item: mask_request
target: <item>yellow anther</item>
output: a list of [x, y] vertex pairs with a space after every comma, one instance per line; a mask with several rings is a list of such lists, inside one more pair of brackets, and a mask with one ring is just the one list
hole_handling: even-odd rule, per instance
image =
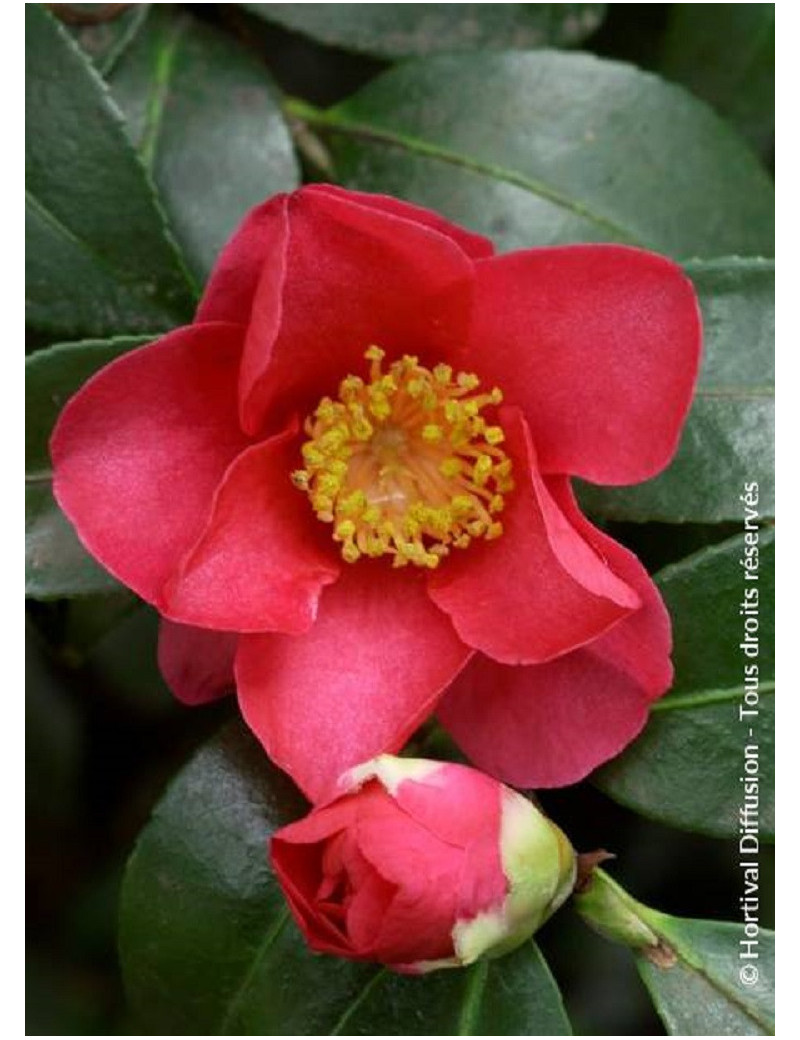
[[321, 493], [331, 499], [337, 494], [341, 486], [341, 480], [333, 474], [329, 472], [320, 476], [317, 482], [317, 487]]
[[452, 379], [452, 366], [445, 364], [439, 364], [434, 367], [433, 372], [434, 379], [441, 385], [446, 385], [450, 383]]
[[370, 365], [368, 380], [350, 374], [340, 381], [338, 400], [324, 397], [304, 425], [308, 438], [302, 449], [304, 467], [290, 474], [294, 485], [307, 493], [318, 518], [333, 525], [333, 534], [347, 563], [366, 557], [391, 556], [394, 567], [411, 565], [433, 569], [455, 548], [464, 550], [474, 538], [494, 539], [502, 535], [502, 525], [493, 518], [504, 509], [504, 494], [513, 487], [510, 461], [499, 446], [505, 440], [502, 427], [488, 423], [482, 411], [503, 399], [498, 389], [478, 394], [479, 380], [473, 373], [454, 373], [450, 365], [438, 364], [432, 370], [420, 365], [417, 356], [405, 355], [382, 370], [385, 351], [373, 344], [364, 354]]
[[484, 434], [486, 441], [491, 445], [495, 446], [504, 442], [505, 438], [505, 434], [501, 427], [497, 426], [492, 426], [485, 429]]
[[451, 511], [458, 517], [462, 517], [467, 515], [473, 510], [473, 500], [472, 496], [461, 494], [452, 498], [450, 505]]
[[324, 456], [317, 446], [315, 442], [306, 442], [302, 447], [302, 454], [305, 462], [311, 466], [317, 466], [325, 462]]
[[392, 408], [388, 398], [384, 392], [374, 389], [370, 391], [368, 408], [371, 414], [377, 419], [384, 420], [388, 418], [392, 412]]
[[487, 455], [481, 455], [477, 459], [473, 468], [473, 479], [480, 488], [486, 484], [493, 468], [492, 459]]
[[341, 400], [346, 402], [357, 397], [364, 387], [364, 381], [359, 377], [353, 376], [349, 376], [341, 381], [339, 388], [339, 395]]

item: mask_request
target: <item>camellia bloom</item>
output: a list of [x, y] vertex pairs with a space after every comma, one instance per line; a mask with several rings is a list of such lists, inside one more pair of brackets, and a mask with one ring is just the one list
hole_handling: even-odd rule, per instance
[[519, 787], [572, 783], [621, 750], [644, 726], [649, 704], [671, 684], [669, 620], [656, 589], [635, 557], [583, 518], [571, 491], [570, 476], [612, 485], [641, 481], [660, 471], [674, 454], [696, 378], [700, 344], [699, 310], [691, 284], [675, 263], [641, 250], [608, 244], [539, 248], [494, 257], [491, 243], [423, 209], [389, 198], [315, 184], [253, 209], [221, 255], [193, 323], [120, 358], [92, 378], [66, 406], [52, 439], [56, 497], [90, 552], [166, 618], [159, 652], [163, 672], [181, 700], [198, 703], [236, 685], [243, 715], [270, 755], [315, 801], [327, 797], [341, 771], [384, 751], [395, 751], [433, 710], [476, 765]]
[[558, 908], [572, 891], [576, 872], [575, 853], [563, 833], [524, 797], [474, 769], [457, 765], [385, 755], [345, 773], [340, 785], [345, 793], [272, 835], [271, 850], [273, 866], [298, 924], [312, 949], [356, 959], [382, 962], [397, 970], [418, 972], [469, 964], [483, 956], [497, 956], [520, 945]]

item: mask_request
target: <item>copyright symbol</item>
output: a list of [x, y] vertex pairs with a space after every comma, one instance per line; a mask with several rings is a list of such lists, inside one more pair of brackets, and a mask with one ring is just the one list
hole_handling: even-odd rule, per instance
[[759, 972], [757, 967], [752, 964], [746, 964], [741, 967], [739, 973], [740, 981], [744, 986], [751, 987], [757, 983], [759, 978]]

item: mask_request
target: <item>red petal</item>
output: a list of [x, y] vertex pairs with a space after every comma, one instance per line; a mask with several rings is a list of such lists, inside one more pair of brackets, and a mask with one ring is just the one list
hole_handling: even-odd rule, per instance
[[314, 516], [307, 498], [291, 482], [290, 475], [299, 458], [296, 422], [282, 433], [243, 452], [230, 467], [216, 493], [208, 525], [165, 590], [165, 614], [196, 625], [243, 632], [272, 631], [295, 633], [305, 632], [313, 623], [321, 588], [335, 580], [340, 570], [327, 532]]
[[376, 938], [397, 891], [395, 887], [380, 876], [378, 872], [370, 867], [370, 872], [358, 884], [346, 912], [347, 934], [355, 952], [367, 959], [372, 959], [370, 955], [374, 948]]
[[523, 251], [477, 262], [476, 323], [463, 360], [488, 382], [496, 382], [504, 391], [507, 401], [522, 406], [531, 429], [543, 472], [575, 474], [599, 483], [620, 484], [639, 482], [661, 471], [673, 457], [690, 403], [699, 361], [701, 330], [698, 304], [690, 281], [678, 266], [663, 257], [627, 247], [610, 245], [584, 245]]
[[540, 666], [513, 669], [477, 659], [460, 675], [440, 705], [440, 716], [461, 747], [480, 767], [517, 786], [548, 787], [575, 782], [618, 753], [639, 733], [647, 718], [648, 704], [667, 690], [672, 680], [670, 619], [659, 593], [637, 557], [596, 528], [580, 513], [566, 477], [548, 479], [552, 495], [571, 523], [603, 557], [611, 569], [639, 593], [643, 606], [587, 646], [557, 660]]
[[647, 718], [648, 699], [643, 688], [628, 675], [586, 647], [547, 664], [512, 668], [477, 656], [453, 684], [439, 707], [440, 720], [471, 760], [480, 768], [517, 787], [555, 787], [573, 784], [621, 751], [641, 730]]
[[658, 699], [672, 684], [673, 671], [670, 655], [672, 647], [671, 621], [659, 591], [642, 564], [633, 553], [593, 526], [580, 511], [567, 478], [554, 477], [547, 480], [548, 488], [571, 523], [602, 557], [613, 571], [638, 593], [643, 606], [624, 619], [607, 633], [591, 644], [591, 651], [631, 676], [642, 688], [649, 699]]
[[488, 831], [494, 835], [499, 855], [501, 812], [501, 788], [496, 781], [477, 770], [451, 763], [442, 763], [439, 770], [418, 780], [406, 779], [399, 784], [394, 795], [395, 803], [418, 823], [446, 843], [464, 848]]
[[322, 879], [321, 861], [322, 849], [320, 845], [297, 844], [285, 841], [283, 830], [272, 835], [270, 842], [270, 853], [273, 869], [285, 894], [296, 923], [312, 948], [317, 951], [347, 956], [351, 955], [351, 945], [343, 933], [316, 904], [314, 896]]
[[246, 326], [249, 322], [255, 292], [264, 267], [277, 264], [285, 241], [286, 211], [287, 195], [281, 194], [269, 199], [249, 212], [220, 254], [210, 276], [195, 318], [196, 322], [217, 321], [232, 321]]
[[511, 668], [477, 657], [459, 676], [440, 704], [439, 717], [468, 756], [480, 767], [507, 782], [523, 787], [552, 787], [576, 782], [623, 749], [640, 731], [647, 718], [648, 704], [667, 690], [672, 680], [670, 619], [658, 591], [636, 556], [596, 528], [580, 513], [566, 478], [548, 478], [548, 488], [569, 521], [605, 560], [611, 569], [637, 591], [643, 605], [589, 645], [554, 661], [533, 667]]
[[284, 246], [276, 235], [256, 293], [242, 367], [241, 412], [244, 429], [257, 433], [268, 415], [271, 423], [279, 421], [289, 407], [312, 409], [323, 394], [334, 394], [343, 376], [365, 372], [364, 352], [372, 343], [382, 346], [392, 358], [407, 352], [439, 360], [467, 338], [474, 265], [454, 241], [437, 231], [384, 210], [356, 202], [347, 194], [307, 189], [294, 193], [289, 200], [288, 232]]
[[339, 581], [323, 593], [315, 626], [301, 637], [266, 634], [242, 637], [237, 655], [236, 670], [240, 704], [246, 721], [278, 765], [287, 771], [312, 800], [324, 800], [343, 771], [383, 752], [396, 750], [433, 709], [441, 693], [471, 654], [459, 640], [447, 619], [429, 602], [421, 577], [393, 572], [383, 560], [346, 566]]
[[371, 952], [374, 959], [393, 964], [405, 964], [451, 957], [454, 952], [452, 932], [457, 916], [458, 894], [458, 872], [431, 873], [421, 864], [419, 874], [419, 883], [416, 891], [400, 890], [385, 911]]
[[514, 463], [515, 490], [509, 495], [503, 516], [504, 534], [493, 542], [475, 542], [463, 551], [455, 551], [429, 579], [430, 596], [451, 618], [463, 641], [497, 660], [510, 664], [537, 663], [556, 657], [593, 640], [640, 605], [639, 596], [612, 571], [575, 530], [555, 503], [538, 473], [527, 427], [517, 408], [504, 408], [501, 412], [507, 450]]
[[230, 462], [249, 443], [238, 427], [236, 408], [236, 382], [243, 332], [237, 325], [207, 324], [180, 328], [153, 343], [123, 356], [99, 372], [70, 400], [60, 417], [51, 441], [55, 495], [89, 551], [114, 575], [148, 601], [160, 606], [162, 588], [182, 556], [204, 528], [214, 490]]
[[394, 814], [359, 819], [357, 835], [361, 852], [383, 878], [397, 886], [397, 894], [385, 911], [371, 953], [376, 960], [393, 963], [438, 959], [453, 954], [452, 929], [455, 922], [459, 884], [465, 859], [464, 850], [441, 840], [414, 822], [395, 804]]
[[230, 632], [222, 632], [189, 626], [162, 619], [159, 632], [158, 651], [158, 662], [162, 675], [173, 693], [179, 700], [188, 705], [197, 705], [216, 699], [233, 691], [235, 684], [233, 668], [238, 635]]
[[[459, 920], [469, 920], [481, 913], [500, 906], [508, 893], [509, 883], [503, 869], [500, 844], [501, 834], [498, 820], [498, 828], [489, 830], [470, 843], [465, 852], [464, 863], [459, 883], [456, 914]], [[500, 803], [501, 794], [498, 789], [496, 797]]]
[[353, 191], [329, 184], [314, 184], [305, 189], [310, 192], [327, 194], [332, 196], [351, 200], [366, 207], [382, 211], [428, 227], [442, 234], [456, 242], [466, 255], [473, 259], [481, 259], [491, 257], [494, 253], [494, 247], [491, 241], [482, 236], [452, 223], [432, 210], [386, 195]]

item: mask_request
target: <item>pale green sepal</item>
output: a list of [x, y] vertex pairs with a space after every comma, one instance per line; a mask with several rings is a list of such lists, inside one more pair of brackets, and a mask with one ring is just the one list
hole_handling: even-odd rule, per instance
[[402, 781], [429, 782], [432, 776], [447, 767], [443, 763], [424, 759], [405, 758], [384, 754], [350, 769], [341, 776], [338, 782], [339, 788], [347, 793], [359, 788], [370, 779], [377, 779], [390, 794], [395, 796]]
[[509, 885], [509, 891], [502, 905], [495, 910], [484, 912], [471, 919], [458, 921], [453, 930], [454, 949], [460, 964], [470, 964], [482, 956], [497, 957], [511, 951], [529, 938], [565, 900], [573, 890], [576, 874], [576, 860], [574, 851], [563, 833], [531, 803], [521, 795], [509, 789], [503, 789], [500, 839], [502, 867]]

